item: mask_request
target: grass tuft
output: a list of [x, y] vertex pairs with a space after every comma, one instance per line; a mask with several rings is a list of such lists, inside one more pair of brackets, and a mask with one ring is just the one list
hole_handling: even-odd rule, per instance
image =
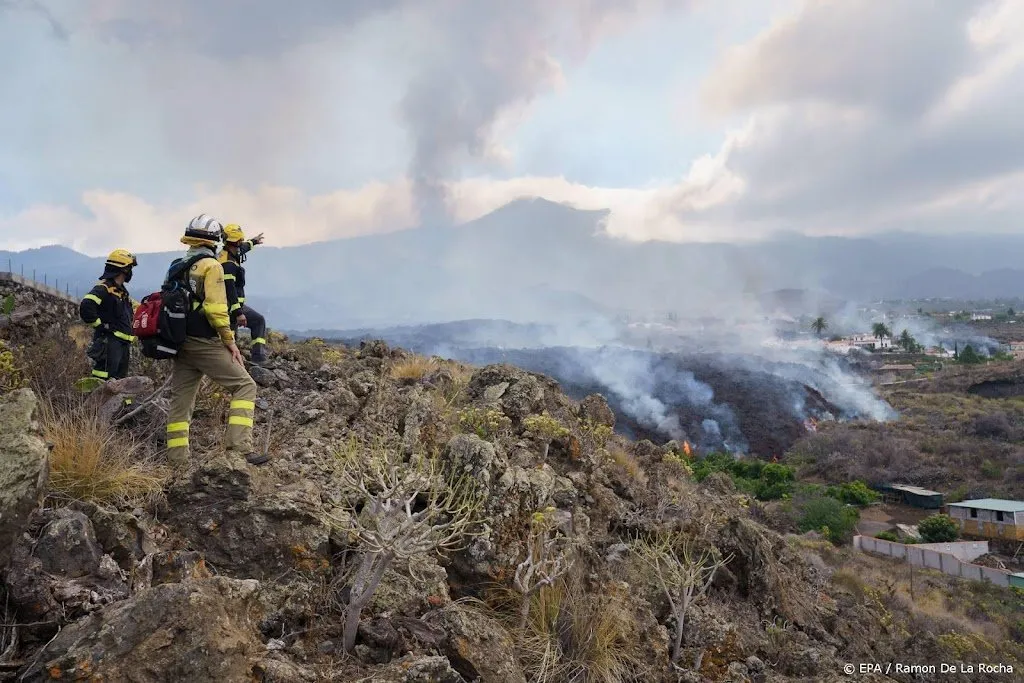
[[[529, 680], [541, 683], [561, 683], [571, 681], [602, 683], [617, 683], [621, 681], [645, 680], [650, 656], [636, 636], [640, 629], [626, 590], [614, 585], [600, 593], [587, 593], [582, 577], [577, 574], [564, 576], [536, 593], [531, 600], [526, 629], [519, 637], [519, 657]], [[492, 596], [498, 611], [507, 617], [510, 630], [516, 631], [511, 615], [519, 611], [514, 606], [520, 598], [510, 594], [503, 600], [500, 592]]]
[[391, 376], [397, 380], [406, 380], [419, 381], [437, 369], [438, 365], [436, 359], [417, 355], [411, 355], [407, 357], [397, 361], [391, 366]]
[[62, 498], [123, 506], [139, 504], [160, 491], [169, 473], [166, 469], [142, 457], [143, 450], [124, 433], [116, 431], [102, 422], [95, 416], [81, 411], [57, 413], [51, 409], [44, 410], [43, 429], [45, 437], [52, 446], [50, 457], [50, 492]]

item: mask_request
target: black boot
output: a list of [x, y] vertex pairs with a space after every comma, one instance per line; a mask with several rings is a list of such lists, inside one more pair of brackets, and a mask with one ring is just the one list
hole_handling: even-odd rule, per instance
[[254, 344], [251, 348], [251, 362], [257, 364], [264, 363], [267, 359], [265, 348], [265, 344]]
[[269, 455], [256, 452], [252, 452], [246, 455], [246, 461], [250, 464], [256, 466], [266, 464], [270, 459]]

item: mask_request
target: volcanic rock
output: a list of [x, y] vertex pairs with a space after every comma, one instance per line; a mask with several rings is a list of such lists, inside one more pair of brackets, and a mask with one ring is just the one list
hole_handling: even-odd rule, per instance
[[21, 389], [0, 397], [0, 570], [8, 564], [15, 541], [27, 526], [29, 515], [40, 503], [49, 474], [48, 449], [40, 434], [37, 418], [38, 402], [34, 393], [28, 389]]

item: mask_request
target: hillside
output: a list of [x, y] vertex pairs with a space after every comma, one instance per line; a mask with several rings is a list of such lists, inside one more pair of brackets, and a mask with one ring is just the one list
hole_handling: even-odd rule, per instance
[[[1023, 236], [942, 237], [897, 233], [854, 239], [783, 235], [753, 244], [637, 243], [606, 236], [600, 227], [605, 212], [581, 211], [540, 199], [522, 199], [467, 224], [444, 228], [416, 229], [287, 248], [264, 246], [250, 254], [251, 297], [279, 329], [344, 329], [482, 318], [544, 323], [586, 320], [619, 312], [646, 313], [671, 310], [688, 315], [706, 315], [750, 305], [749, 296], [762, 297], [757, 305], [769, 315], [793, 308], [793, 302], [830, 312], [845, 302], [924, 297], [994, 298], [1020, 295], [1024, 276], [1016, 257], [1024, 247]], [[84, 292], [101, 270], [102, 259], [89, 258], [58, 246], [18, 253], [0, 252], [0, 265], [44, 273]], [[132, 288], [137, 293], [155, 290], [179, 244], [169, 244], [165, 253], [143, 254]], [[271, 226], [252, 226], [267, 233], [270, 246], [280, 237]]]
[[[844, 507], [822, 492], [783, 503], [763, 503], [722, 473], [698, 476], [702, 465], [671, 444], [630, 440], [612, 433], [617, 418], [599, 394], [572, 400], [548, 377], [503, 364], [476, 367], [412, 355], [378, 341], [345, 348], [274, 338], [272, 363], [250, 371], [261, 388], [256, 412], [257, 436], [273, 459], [258, 469], [218, 450], [228, 400], [209, 385], [201, 391], [192, 431], [195, 464], [189, 471], [168, 471], [162, 460], [163, 399], [144, 402], [168, 371], [164, 364], [141, 364], [133, 387], [138, 413], [112, 428], [102, 418], [113, 385], [87, 398], [69, 389], [85, 362], [71, 337], [51, 334], [43, 344], [8, 338], [12, 362], [0, 371], [0, 480], [4, 481], [0, 533], [4, 617], [0, 624], [0, 680], [365, 681], [839, 681], [848, 662], [982, 661], [1024, 667], [1019, 594], [922, 570], [909, 585], [898, 565], [854, 551], [838, 522], [830, 522], [832, 543], [800, 528], [820, 528], [812, 509]], [[688, 568], [699, 573], [678, 583], [700, 591], [679, 620], [658, 578]], [[941, 675], [866, 674], [857, 680], [938, 681]], [[1006, 681], [1006, 674], [982, 673], [971, 681]]]

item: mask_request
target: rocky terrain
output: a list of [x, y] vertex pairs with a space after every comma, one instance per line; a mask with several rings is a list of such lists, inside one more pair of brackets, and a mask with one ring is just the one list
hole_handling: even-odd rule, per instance
[[[418, 357], [377, 341], [350, 348], [275, 340], [270, 364], [250, 369], [258, 384], [257, 441], [273, 458], [259, 469], [218, 448], [229, 400], [211, 386], [203, 387], [192, 428], [194, 467], [170, 472], [162, 463], [162, 385], [166, 365], [141, 363], [136, 370], [150, 379], [122, 385], [137, 407], [98, 417], [107, 401], [67, 391], [79, 369], [74, 340], [61, 336], [48, 349], [10, 337], [15, 359], [0, 404], [0, 681], [363, 681], [368, 682], [579, 681], [839, 681], [847, 663], [976, 661], [1024, 666], [1021, 596], [925, 573], [908, 595], [893, 565], [794, 531], [718, 473], [697, 484], [679, 444], [632, 441], [613, 433], [615, 415], [600, 394], [573, 401], [547, 376], [502, 364], [477, 367]], [[858, 675], [857, 680], [938, 681], [939, 675]], [[96, 468], [76, 470], [68, 453], [80, 459], [94, 453]], [[1014, 675], [984, 673], [969, 680], [1009, 681]]]

